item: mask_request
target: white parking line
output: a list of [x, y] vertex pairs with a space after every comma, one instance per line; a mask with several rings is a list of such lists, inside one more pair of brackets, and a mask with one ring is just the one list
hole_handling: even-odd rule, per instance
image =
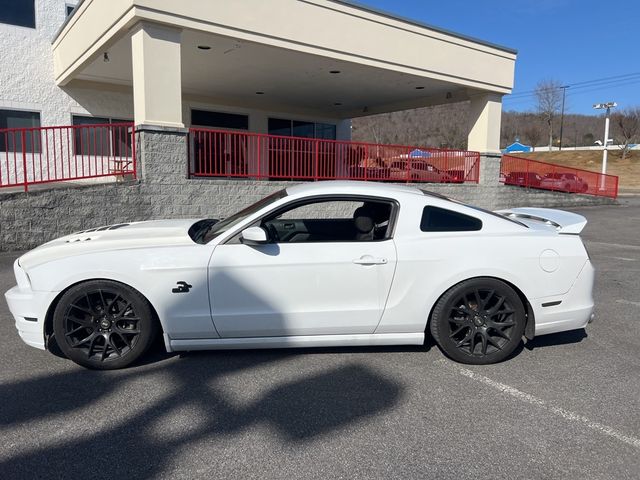
[[624, 261], [633, 262], [637, 261], [637, 259], [633, 258], [622, 257], [610, 256], [604, 256], [604, 258], [608, 258], [618, 260]]
[[591, 241], [587, 240], [584, 242], [588, 245], [593, 245], [609, 247], [613, 248], [617, 248], [633, 250], [640, 250], [640, 246], [637, 245], [621, 244], [603, 242]]
[[618, 303], [632, 305], [640, 307], [640, 302], [631, 301], [623, 299], [619, 299], [615, 302]]
[[[577, 422], [591, 429], [616, 439], [640, 450], [640, 439], [620, 432], [609, 426], [593, 421], [588, 418], [573, 412], [550, 404], [539, 398], [502, 383], [493, 380], [485, 376], [477, 374], [467, 368], [455, 367], [459, 374], [491, 387], [526, 403], [537, 406], [549, 412], [566, 420]], [[446, 363], [452, 365], [445, 360], [442, 360], [437, 363]]]

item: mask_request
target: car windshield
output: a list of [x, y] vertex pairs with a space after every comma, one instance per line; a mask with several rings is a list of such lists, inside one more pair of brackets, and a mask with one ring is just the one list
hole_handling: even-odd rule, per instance
[[197, 229], [200, 231], [190, 232], [191, 238], [197, 243], [203, 244], [207, 243], [236, 225], [263, 208], [287, 196], [286, 189], [282, 189], [266, 197], [238, 212], [218, 222], [205, 224], [202, 229]]
[[545, 175], [545, 178], [550, 179], [561, 179], [563, 174], [559, 173], [549, 173]]

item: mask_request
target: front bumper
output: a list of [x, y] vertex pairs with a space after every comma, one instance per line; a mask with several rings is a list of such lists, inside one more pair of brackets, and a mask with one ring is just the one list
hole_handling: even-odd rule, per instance
[[22, 340], [29, 345], [41, 349], [45, 349], [44, 323], [48, 307], [51, 303], [57, 294], [56, 292], [35, 292], [30, 289], [25, 289], [15, 286], [5, 293], [5, 298], [9, 307], [9, 309], [15, 320], [15, 325]]

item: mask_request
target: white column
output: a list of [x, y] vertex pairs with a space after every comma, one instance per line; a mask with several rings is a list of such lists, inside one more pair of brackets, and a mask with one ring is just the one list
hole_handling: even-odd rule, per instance
[[181, 53], [181, 30], [159, 25], [146, 23], [141, 23], [137, 27], [132, 36], [133, 93], [134, 97], [134, 120], [136, 125], [152, 125], [181, 128], [185, 127], [182, 120]]
[[491, 93], [471, 96], [471, 102], [469, 116], [468, 150], [484, 153], [500, 153], [500, 136], [502, 105], [502, 95]]

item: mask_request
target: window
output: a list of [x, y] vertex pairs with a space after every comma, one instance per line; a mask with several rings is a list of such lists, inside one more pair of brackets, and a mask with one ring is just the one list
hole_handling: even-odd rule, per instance
[[260, 226], [266, 230], [272, 243], [348, 242], [360, 242], [382, 240], [389, 238], [390, 231], [389, 227], [394, 204], [385, 200], [353, 199], [318, 199], [286, 207], [262, 219]]
[[[40, 152], [40, 137], [39, 132], [27, 131], [24, 132], [24, 149], [22, 131], [9, 131], [7, 132], [0, 132], [0, 151], [9, 152], [17, 152], [36, 153]], [[40, 127], [40, 114], [37, 112], [6, 110], [0, 110], [0, 130], [5, 129], [16, 129], [35, 128]]]
[[432, 206], [426, 206], [423, 211], [420, 228], [423, 232], [443, 232], [466, 231], [476, 231], [482, 229], [482, 221], [476, 218], [461, 213]]
[[214, 112], [199, 110], [191, 110], [191, 124], [195, 126], [199, 126], [217, 128], [243, 130], [248, 130], [248, 116], [246, 115], [218, 112]]
[[270, 135], [291, 136], [292, 133], [291, 122], [290, 120], [279, 119], [275, 118], [268, 118], [268, 131]]
[[0, 0], [0, 23], [2, 23], [31, 28], [35, 28], [35, 0]]
[[[73, 126], [87, 126], [87, 128], [81, 128], [75, 129], [74, 142], [75, 154], [85, 155], [110, 156], [126, 157], [131, 156], [132, 144], [132, 135], [130, 134], [128, 126], [106, 126], [110, 124], [130, 123], [130, 121], [126, 120], [103, 117], [93, 117], [73, 116]], [[102, 125], [97, 127], [91, 126]]]
[[334, 140], [336, 139], [336, 125], [329, 124], [317, 123], [315, 126], [315, 137], [319, 139], [323, 139]]
[[268, 130], [270, 135], [291, 136], [305, 138], [312, 138], [336, 140], [336, 126], [329, 124], [274, 118], [269, 118], [268, 123]]

